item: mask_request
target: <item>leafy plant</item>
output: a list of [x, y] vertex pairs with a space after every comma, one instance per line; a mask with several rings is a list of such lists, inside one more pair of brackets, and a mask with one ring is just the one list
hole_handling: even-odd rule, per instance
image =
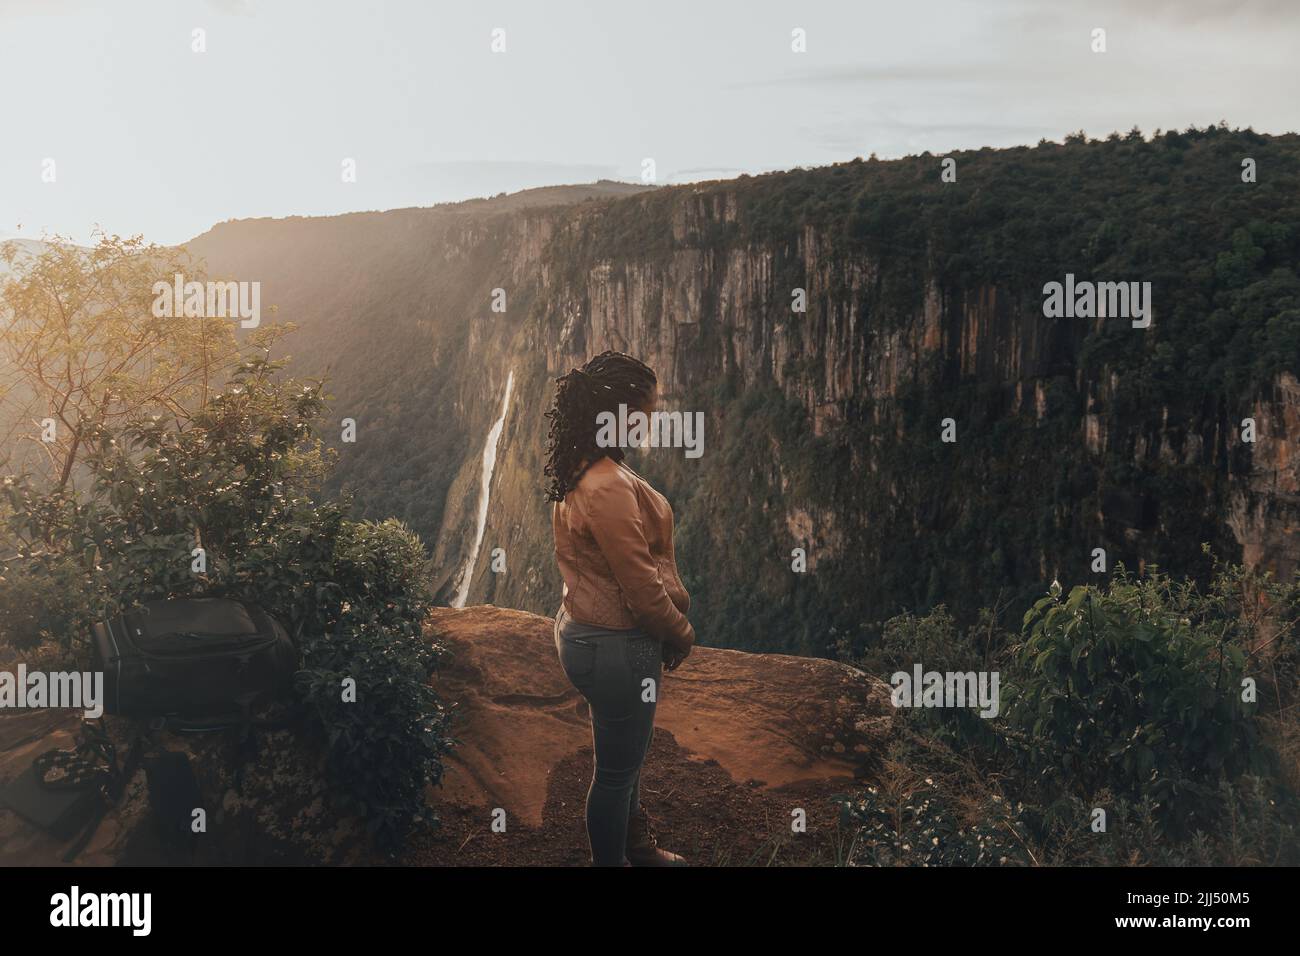
[[[960, 633], [943, 607], [923, 616], [902, 614], [886, 622], [882, 642], [859, 661], [882, 675], [913, 658], [936, 661], [935, 669], [971, 670], [982, 655], [1003, 671], [1006, 702], [1000, 719], [966, 722], [944, 709], [912, 713], [886, 765], [907, 770], [893, 784], [850, 800], [863, 859], [888, 862], [945, 853], [959, 862], [962, 852], [939, 850], [952, 839], [952, 819], [1016, 836], [1032, 863], [1107, 865], [1287, 864], [1300, 859], [1300, 797], [1296, 792], [1295, 627], [1300, 615], [1300, 583], [1282, 581], [1209, 557], [1214, 571], [1206, 589], [1152, 569], [1139, 579], [1120, 566], [1105, 587], [1052, 588], [1025, 616], [1019, 638], [995, 632], [997, 614], [984, 611], [981, 624]], [[921, 771], [932, 774], [922, 797], [895, 798], [892, 793], [917, 793], [912, 780]], [[911, 821], [928, 818], [930, 848], [920, 847]], [[1254, 679], [1258, 702], [1243, 700], [1244, 678]], [[1106, 829], [1092, 828], [1097, 808], [1106, 812]], [[946, 807], [968, 808], [953, 819]]]
[[1159, 574], [1137, 581], [1121, 573], [1106, 591], [1079, 585], [1064, 598], [1058, 585], [1025, 614], [1026, 637], [1016, 653], [1017, 672], [1008, 694], [1007, 719], [1028, 770], [1053, 793], [1073, 786], [1089, 793], [1105, 786], [1126, 797], [1152, 796], [1165, 822], [1183, 828], [1194, 825], [1222, 775], [1230, 779], [1258, 765], [1253, 704], [1242, 701], [1244, 653], [1214, 622], [1183, 615], [1167, 595], [1180, 587]]

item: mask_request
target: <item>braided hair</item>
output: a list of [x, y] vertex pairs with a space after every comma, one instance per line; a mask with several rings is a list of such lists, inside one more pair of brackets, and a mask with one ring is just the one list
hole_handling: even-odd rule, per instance
[[607, 350], [557, 379], [553, 403], [544, 416], [550, 420], [544, 474], [549, 480], [547, 500], [562, 501], [569, 490], [575, 487], [582, 473], [578, 467], [585, 458], [590, 465], [604, 456], [620, 462], [625, 456], [620, 447], [599, 447], [596, 442], [597, 416], [603, 412], [617, 413], [620, 403], [632, 408], [643, 406], [656, 387], [657, 377], [650, 367], [627, 354]]

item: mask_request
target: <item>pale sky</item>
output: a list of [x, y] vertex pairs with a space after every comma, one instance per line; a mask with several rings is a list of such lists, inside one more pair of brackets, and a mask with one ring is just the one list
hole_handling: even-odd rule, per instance
[[[1096, 137], [1137, 125], [1145, 132], [1219, 122], [1277, 134], [1300, 129], [1300, 0], [839, 0], [691, 0], [687, 2], [406, 0], [0, 0], [0, 70], [6, 107], [0, 115], [0, 237], [38, 238], [53, 231], [84, 241], [94, 226], [163, 243], [183, 242], [225, 219], [421, 206], [530, 187], [608, 178], [639, 181], [644, 158], [653, 158], [659, 183], [676, 183], [880, 156], [1035, 143], [1081, 129]], [[1107, 52], [1092, 53], [1092, 30], [1106, 29]], [[341, 182], [343, 159], [356, 161], [357, 183]], [[806, 30], [806, 53], [791, 51], [794, 29]], [[192, 52], [195, 28], [206, 30], [206, 53]], [[505, 53], [490, 50], [496, 28], [505, 30]], [[54, 160], [54, 183], [41, 181], [48, 159]]]

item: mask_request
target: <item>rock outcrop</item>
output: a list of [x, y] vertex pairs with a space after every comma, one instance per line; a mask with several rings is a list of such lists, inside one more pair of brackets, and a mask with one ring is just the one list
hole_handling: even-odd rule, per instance
[[[886, 684], [853, 668], [826, 660], [698, 647], [678, 670], [665, 675], [655, 725], [670, 734], [690, 760], [713, 761], [737, 783], [776, 789], [813, 781], [849, 784], [869, 771], [882, 754], [893, 713]], [[532, 826], [541, 826], [551, 769], [562, 760], [591, 745], [587, 704], [568, 681], [557, 660], [551, 618], [487, 605], [460, 610], [438, 609], [429, 619], [428, 630], [452, 650], [452, 663], [437, 677], [436, 686], [444, 699], [457, 702], [462, 740], [450, 759], [440, 799], [457, 804], [503, 808]]]
[[[654, 745], [643, 776], [644, 798], [681, 850], [701, 862], [742, 861], [769, 839], [788, 833], [791, 808], [806, 809], [815, 839], [829, 840], [838, 812], [829, 798], [870, 774], [885, 753], [893, 717], [886, 684], [834, 661], [701, 648], [663, 682]], [[587, 861], [581, 804], [591, 772], [590, 729], [584, 701], [569, 684], [556, 659], [551, 618], [489, 606], [437, 610], [430, 615], [426, 632], [452, 652], [433, 685], [459, 715], [452, 733], [460, 742], [447, 760], [444, 782], [428, 794], [443, 823], [436, 831], [413, 835], [403, 862], [428, 865], [581, 864]], [[161, 863], [336, 864], [379, 862], [366, 845], [362, 823], [331, 808], [321, 763], [310, 746], [290, 730], [261, 733], [255, 753], [238, 755], [226, 737], [158, 735], [154, 746], [189, 753], [204, 800], [209, 829], [195, 840], [194, 854], [167, 851], [155, 830], [143, 769], [139, 770], [75, 863], [88, 866]], [[43, 750], [72, 746], [78, 719], [67, 712], [35, 711], [0, 718], [0, 783], [14, 779]], [[36, 830], [8, 810], [0, 810], [0, 865], [58, 865], [68, 844]], [[124, 752], [132, 727], [110, 717], [109, 730]], [[492, 810], [505, 809], [509, 825], [506, 835], [492, 832]]]

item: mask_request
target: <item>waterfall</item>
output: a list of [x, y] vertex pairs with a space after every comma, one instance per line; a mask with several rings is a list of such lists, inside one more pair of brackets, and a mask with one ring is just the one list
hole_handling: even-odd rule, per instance
[[499, 441], [503, 430], [513, 388], [513, 368], [508, 376], [500, 414], [490, 430], [484, 447], [481, 474], [481, 483], [475, 537], [467, 562], [462, 570], [451, 606], [457, 608], [464, 607], [472, 580], [474, 569], [483, 540], [490, 502], [490, 486], [495, 466]]

